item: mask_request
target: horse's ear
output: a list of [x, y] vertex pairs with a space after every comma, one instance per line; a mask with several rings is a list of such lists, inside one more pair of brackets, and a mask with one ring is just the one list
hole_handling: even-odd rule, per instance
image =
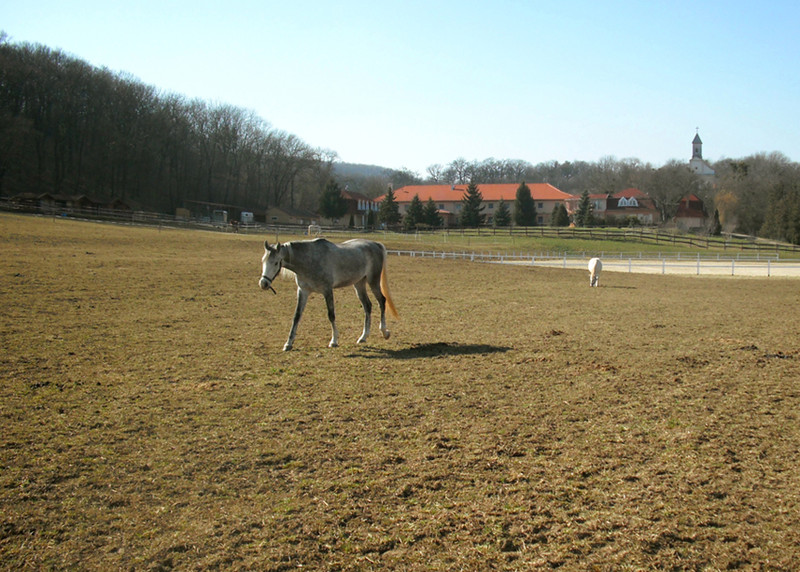
[[276, 250], [277, 249], [271, 246], [270, 245], [268, 241], [265, 241], [264, 246], [266, 251], [271, 252], [275, 252]]

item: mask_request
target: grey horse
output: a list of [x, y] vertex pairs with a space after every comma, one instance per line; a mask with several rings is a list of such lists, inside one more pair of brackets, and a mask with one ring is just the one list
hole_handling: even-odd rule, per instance
[[283, 349], [287, 351], [292, 349], [298, 325], [311, 292], [322, 293], [325, 299], [332, 331], [329, 347], [338, 347], [338, 332], [335, 321], [333, 289], [353, 285], [365, 312], [364, 330], [356, 343], [364, 343], [370, 332], [372, 303], [368, 297], [366, 285], [369, 285], [381, 309], [380, 328], [385, 339], [389, 339], [390, 333], [386, 325], [385, 311], [387, 306], [394, 317], [398, 319], [398, 314], [390, 295], [386, 273], [386, 249], [382, 243], [360, 239], [349, 240], [338, 245], [322, 238], [312, 240], [293, 241], [273, 246], [265, 242], [265, 252], [262, 258], [262, 273], [259, 283], [261, 289], [274, 291], [271, 284], [283, 269], [294, 273], [297, 286], [297, 302], [291, 330]]

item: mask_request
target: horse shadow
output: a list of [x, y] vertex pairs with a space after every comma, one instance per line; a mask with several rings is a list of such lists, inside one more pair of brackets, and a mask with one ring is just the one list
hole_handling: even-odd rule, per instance
[[350, 358], [363, 358], [370, 359], [383, 358], [404, 360], [411, 359], [431, 358], [451, 356], [499, 353], [503, 353], [513, 349], [510, 347], [485, 344], [465, 344], [445, 342], [414, 344], [408, 347], [396, 349], [373, 347], [366, 347], [359, 353], [348, 354], [343, 357]]

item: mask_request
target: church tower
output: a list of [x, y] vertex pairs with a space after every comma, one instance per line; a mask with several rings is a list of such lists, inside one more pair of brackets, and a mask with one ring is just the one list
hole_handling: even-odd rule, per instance
[[713, 180], [715, 173], [714, 169], [703, 159], [702, 152], [702, 141], [699, 136], [699, 131], [695, 136], [692, 142], [692, 157], [689, 163], [689, 167], [696, 173], [706, 180]]
[[692, 159], [696, 158], [702, 160], [702, 141], [699, 136], [698, 132], [692, 142]]

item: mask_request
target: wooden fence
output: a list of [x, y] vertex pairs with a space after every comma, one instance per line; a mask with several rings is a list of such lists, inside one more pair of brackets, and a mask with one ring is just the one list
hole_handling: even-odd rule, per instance
[[[644, 227], [627, 229], [609, 228], [573, 228], [537, 226], [533, 227], [483, 228], [450, 228], [403, 233], [392, 231], [378, 231], [399, 236], [418, 235], [480, 237], [499, 236], [621, 241], [626, 242], [667, 246], [676, 245], [707, 249], [712, 248], [745, 252], [787, 252], [800, 253], [800, 245], [765, 240], [743, 235], [727, 234], [717, 237], [677, 234]], [[37, 213], [52, 216], [190, 228], [196, 228], [229, 232], [262, 233], [273, 235], [301, 235], [306, 233], [307, 226], [269, 225], [261, 223], [230, 225], [192, 220], [184, 220], [171, 215], [143, 211], [69, 208], [65, 207], [41, 209], [28, 207], [22, 208], [7, 200], [0, 200], [0, 210]], [[322, 234], [330, 236], [355, 236], [365, 233], [364, 229], [354, 229], [323, 227]]]

